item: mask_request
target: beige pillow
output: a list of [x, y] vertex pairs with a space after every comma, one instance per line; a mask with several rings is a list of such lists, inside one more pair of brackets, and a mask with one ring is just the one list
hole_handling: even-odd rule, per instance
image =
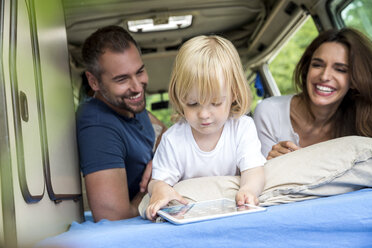
[[[331, 140], [313, 145], [267, 161], [265, 165], [265, 177], [266, 183], [263, 191], [259, 198], [261, 206], [268, 206], [299, 201], [349, 192], [368, 187], [372, 187], [372, 138], [356, 136], [349, 136]], [[220, 177], [204, 177], [191, 179], [179, 182], [174, 187], [181, 195], [191, 202], [224, 198], [235, 199], [235, 195], [239, 187], [240, 177], [236, 176], [222, 176]], [[140, 205], [139, 210], [142, 216], [148, 204], [149, 198], [147, 194]]]
[[322, 196], [327, 196], [344, 193], [367, 187], [372, 187], [372, 138], [356, 136], [347, 136], [316, 144], [270, 160], [265, 165], [265, 170], [266, 184], [264, 190], [259, 198], [262, 205], [267, 206], [314, 198]]

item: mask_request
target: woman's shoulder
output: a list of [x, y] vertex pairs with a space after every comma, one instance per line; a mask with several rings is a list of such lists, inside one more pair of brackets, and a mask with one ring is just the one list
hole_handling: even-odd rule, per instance
[[267, 98], [258, 103], [254, 112], [254, 118], [255, 118], [262, 115], [269, 116], [275, 114], [281, 113], [288, 110], [290, 105], [291, 100], [293, 96], [294, 95], [285, 95], [281, 96], [275, 96]]
[[293, 95], [284, 95], [280, 96], [273, 96], [265, 99], [258, 103], [257, 107], [267, 107], [280, 108], [284, 105], [287, 105], [290, 101], [292, 99]]

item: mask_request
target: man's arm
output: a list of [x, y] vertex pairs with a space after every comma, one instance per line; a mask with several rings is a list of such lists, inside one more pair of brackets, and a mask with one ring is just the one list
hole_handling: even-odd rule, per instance
[[129, 198], [126, 170], [125, 168], [116, 168], [114, 169], [110, 169], [98, 171], [85, 176], [85, 182], [89, 205], [93, 215], [94, 220], [98, 221], [102, 219], [117, 220], [130, 218], [138, 216], [138, 206], [144, 194], [145, 193], [138, 193], [130, 203]]
[[152, 161], [153, 160], [149, 161], [142, 176], [142, 178], [140, 184], [140, 192], [145, 193], [147, 190], [148, 185], [151, 179], [152, 169]]

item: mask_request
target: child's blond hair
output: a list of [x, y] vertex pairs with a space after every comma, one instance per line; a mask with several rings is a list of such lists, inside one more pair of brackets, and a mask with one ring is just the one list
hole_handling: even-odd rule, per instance
[[251, 101], [251, 95], [239, 56], [234, 46], [229, 40], [215, 35], [207, 36], [202, 35], [192, 38], [183, 44], [179, 51], [174, 63], [169, 88], [169, 99], [176, 113], [173, 120], [178, 120], [184, 117], [183, 106], [186, 102], [186, 99], [192, 88], [196, 87], [198, 94], [198, 102], [202, 104], [218, 101], [221, 95], [220, 83], [222, 79], [226, 88], [231, 90], [227, 92], [227, 98], [233, 101], [230, 111], [232, 117], [237, 118], [249, 112]]

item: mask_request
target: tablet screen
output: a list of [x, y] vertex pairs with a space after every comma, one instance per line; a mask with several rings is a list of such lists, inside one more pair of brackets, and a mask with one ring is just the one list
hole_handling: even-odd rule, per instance
[[177, 224], [181, 224], [223, 217], [253, 212], [262, 211], [266, 209], [264, 208], [248, 204], [241, 206], [236, 206], [235, 201], [228, 199], [220, 199], [216, 200], [208, 201], [194, 203], [186, 205], [180, 205], [164, 208], [158, 211], [158, 215], [159, 215], [171, 222]]

